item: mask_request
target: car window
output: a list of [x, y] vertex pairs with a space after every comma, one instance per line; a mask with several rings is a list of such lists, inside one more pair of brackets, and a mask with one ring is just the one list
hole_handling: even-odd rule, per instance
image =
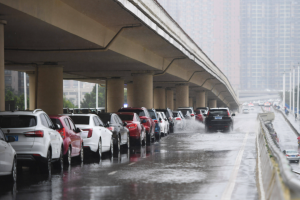
[[25, 115], [4, 115], [0, 116], [0, 127], [5, 128], [17, 128], [32, 127], [37, 125], [37, 120], [35, 116]]
[[71, 130], [75, 131], [76, 130], [75, 126], [72, 121], [73, 120], [68, 119], [70, 127], [71, 127]]
[[0, 128], [0, 140], [4, 140], [5, 142], [5, 138], [4, 134]]
[[176, 117], [178, 116], [178, 113], [173, 113], [173, 116]]
[[170, 117], [168, 110], [167, 109], [165, 113], [164, 111], [166, 118], [168, 118]]
[[71, 118], [75, 124], [80, 124], [89, 125], [90, 120], [90, 116], [80, 116], [70, 115], [72, 116], [68, 116]]
[[97, 119], [99, 122], [100, 126], [104, 126], [104, 124], [98, 116], [97, 115]]
[[122, 124], [122, 120], [116, 115], [115, 114], [115, 119], [118, 123]]
[[120, 109], [119, 112], [133, 112], [137, 114], [139, 116], [146, 116], [144, 111], [143, 110], [139, 110], [131, 109], [133, 110], [129, 109], [123, 109], [125, 110]]
[[50, 118], [53, 124], [57, 124], [60, 125], [61, 128], [63, 128], [62, 124], [60, 120], [55, 118]]
[[141, 118], [140, 120], [139, 115], [138, 117], [136, 113], [135, 116], [135, 117], [138, 122], [141, 122]]
[[149, 113], [151, 118], [154, 119], [156, 119], [156, 116], [154, 111], [152, 110], [148, 111], [148, 113]]
[[95, 126], [100, 126], [100, 122], [98, 121], [96, 116], [93, 117], [93, 118]]
[[103, 122], [104, 123], [106, 124], [109, 120], [111, 124], [112, 123], [114, 122], [111, 122], [111, 115], [109, 114], [104, 113], [102, 114], [97, 115], [99, 116], [99, 117]]
[[132, 121], [133, 119], [133, 115], [125, 115], [122, 114], [118, 116], [122, 119], [120, 120], [127, 121]]
[[42, 125], [46, 127], [49, 127], [49, 125], [44, 114], [41, 114], [40, 117]]
[[214, 116], [228, 116], [228, 111], [224, 109], [225, 110], [210, 110], [209, 113], [209, 117]]
[[65, 118], [64, 121], [66, 125], [70, 130], [71, 128], [69, 122], [67, 118]]
[[184, 115], [188, 114], [187, 113], [188, 110], [190, 114], [192, 113], [192, 109], [179, 109], [182, 113]]
[[54, 126], [48, 115], [44, 113], [44, 115], [47, 121], [48, 125], [49, 128], [53, 128]]

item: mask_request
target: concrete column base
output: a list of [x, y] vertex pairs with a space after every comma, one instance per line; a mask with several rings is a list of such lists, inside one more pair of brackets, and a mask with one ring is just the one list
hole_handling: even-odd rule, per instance
[[108, 79], [107, 82], [107, 112], [117, 112], [120, 108], [124, 106], [124, 80], [119, 78], [114, 78], [112, 79]]
[[37, 108], [43, 109], [48, 115], [55, 115], [63, 113], [63, 68], [62, 66], [52, 65], [43, 65], [38, 67], [38, 75], [37, 86], [38, 84], [37, 93]]
[[173, 90], [169, 89], [167, 89], [166, 92], [166, 107], [171, 108], [169, 109], [174, 110], [174, 94]]

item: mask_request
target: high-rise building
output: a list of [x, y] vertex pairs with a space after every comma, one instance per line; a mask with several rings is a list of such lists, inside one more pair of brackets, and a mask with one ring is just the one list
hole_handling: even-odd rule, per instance
[[[288, 72], [294, 66], [298, 65], [300, 53], [300, 35], [300, 0], [241, 0], [241, 75], [241, 88], [251, 90], [272, 89], [281, 90], [283, 86], [282, 76], [284, 72]], [[289, 86], [289, 74], [287, 74], [286, 83], [287, 89]]]
[[[24, 73], [22, 72], [7, 70], [5, 70], [5, 87], [10, 90], [11, 90], [17, 95], [25, 94], [24, 93]], [[27, 74], [26, 79], [27, 85], [28, 87], [29, 82], [29, 78]], [[29, 91], [29, 90], [27, 87], [27, 95]]]
[[240, 9], [240, 0], [158, 0], [158, 1], [172, 17], [195, 42], [225, 74], [229, 79], [231, 83], [235, 88], [239, 88], [240, 74], [240, 47], [239, 43], [240, 29], [240, 23], [239, 19]]

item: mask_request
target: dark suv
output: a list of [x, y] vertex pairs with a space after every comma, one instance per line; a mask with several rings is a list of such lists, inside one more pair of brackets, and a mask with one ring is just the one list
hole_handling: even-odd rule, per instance
[[170, 133], [174, 133], [174, 130], [175, 120], [173, 116], [172, 110], [168, 108], [164, 109], [156, 109], [157, 112], [164, 112], [169, 122], [170, 128], [169, 126], [170, 132]]
[[229, 131], [233, 130], [233, 127], [234, 121], [232, 117], [233, 116], [235, 116], [235, 114], [231, 114], [229, 109], [227, 108], [212, 108], [211, 110], [210, 108], [206, 116], [205, 125], [205, 131], [208, 132], [213, 130], [216, 131], [220, 130], [221, 131]]

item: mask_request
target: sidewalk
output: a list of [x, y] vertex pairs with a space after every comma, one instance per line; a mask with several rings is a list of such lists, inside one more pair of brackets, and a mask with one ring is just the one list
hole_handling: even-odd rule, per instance
[[298, 118], [296, 122], [295, 119], [295, 115], [293, 113], [289, 113], [289, 114], [287, 117], [286, 114], [285, 115], [284, 110], [282, 109], [279, 110], [277, 109], [279, 111], [285, 116], [297, 131], [299, 134], [300, 132], [300, 119]]

